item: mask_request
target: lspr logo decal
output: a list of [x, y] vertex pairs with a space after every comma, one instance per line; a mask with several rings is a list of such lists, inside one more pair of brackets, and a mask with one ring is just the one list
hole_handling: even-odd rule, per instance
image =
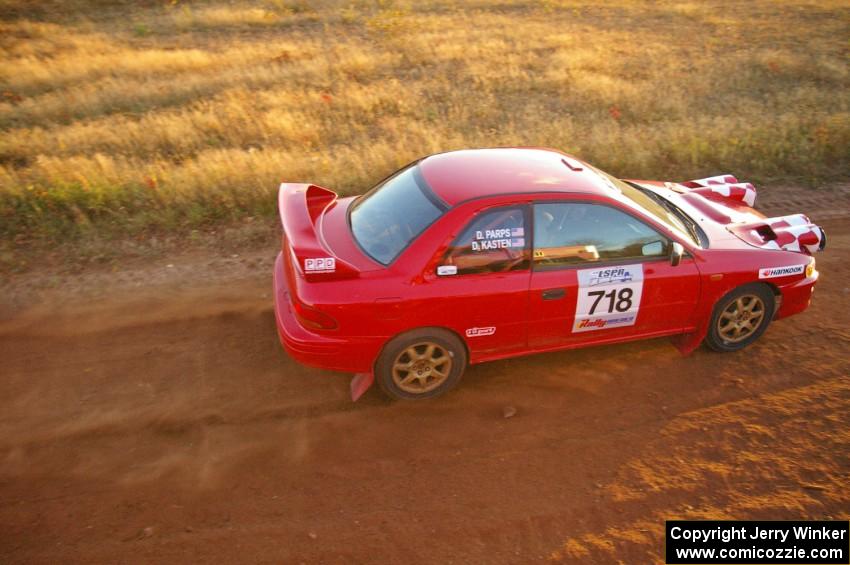
[[579, 289], [572, 332], [582, 332], [634, 325], [639, 312], [643, 285], [643, 264], [578, 270]]
[[[631, 282], [633, 278], [631, 267], [617, 267], [610, 268], [591, 270], [589, 276], [586, 277], [587, 282], [587, 286], [594, 286], [607, 284]], [[641, 272], [642, 274], [642, 265]]]

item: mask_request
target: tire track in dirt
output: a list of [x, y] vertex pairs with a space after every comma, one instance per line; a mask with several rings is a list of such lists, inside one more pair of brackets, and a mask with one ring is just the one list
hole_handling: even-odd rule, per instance
[[[14, 443], [7, 445], [0, 443], [0, 449], [14, 445], [30, 448], [58, 442], [81, 440], [91, 437], [128, 436], [143, 433], [162, 435], [185, 433], [203, 427], [228, 426], [248, 426], [255, 424], [287, 420], [315, 419], [357, 410], [376, 411], [387, 406], [388, 402], [372, 394], [366, 405], [353, 403], [347, 398], [334, 401], [291, 405], [251, 406], [251, 412], [236, 412], [208, 411], [176, 415], [173, 410], [145, 412], [119, 421], [80, 423], [71, 428], [49, 430], [45, 433], [28, 437], [19, 433], [14, 434]], [[811, 328], [798, 335], [792, 334], [796, 347], [813, 348], [832, 338], [848, 341], [837, 326]], [[230, 323], [253, 325], [257, 318], [252, 314], [226, 313], [190, 318], [188, 322], [201, 324], [208, 320], [224, 320]], [[121, 361], [137, 362], [145, 358], [144, 352], [133, 355], [99, 357], [98, 363], [111, 364]], [[155, 335], [159, 327], [174, 323], [173, 322], [152, 323], [126, 329], [133, 333], [140, 332]], [[91, 364], [90, 360], [81, 359], [74, 361], [62, 361], [62, 367], [68, 370], [77, 370]], [[560, 434], [560, 440], [569, 441], [598, 437], [598, 434], [571, 437]], [[270, 327], [273, 323], [270, 311], [263, 311], [259, 314], [264, 320], [264, 325]], [[661, 421], [658, 417], [642, 422], [631, 422], [631, 426], [640, 426]], [[287, 365], [296, 365], [290, 359], [284, 359], [282, 368], [283, 372], [287, 372]], [[609, 428], [604, 433], [621, 433], [625, 428]], [[35, 355], [20, 360], [28, 365], [35, 360]], [[836, 373], [836, 369], [820, 376], [825, 377]], [[775, 347], [784, 348], [784, 343], [778, 343]]]
[[759, 192], [756, 203], [756, 208], [768, 216], [773, 216], [803, 212], [816, 222], [842, 219], [850, 217], [850, 184], [846, 185], [835, 185], [827, 189], [808, 189], [804, 190], [793, 187], [777, 187]]

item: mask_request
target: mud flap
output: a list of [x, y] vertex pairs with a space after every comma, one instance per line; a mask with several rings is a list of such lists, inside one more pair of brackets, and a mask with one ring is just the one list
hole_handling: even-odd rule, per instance
[[700, 346], [706, 335], [708, 329], [702, 329], [694, 332], [681, 334], [672, 336], [669, 338], [671, 343], [678, 349], [681, 355], [687, 356]]
[[357, 373], [352, 379], [350, 385], [350, 389], [352, 401], [357, 401], [372, 385], [374, 381], [374, 374], [370, 372], [368, 373]]

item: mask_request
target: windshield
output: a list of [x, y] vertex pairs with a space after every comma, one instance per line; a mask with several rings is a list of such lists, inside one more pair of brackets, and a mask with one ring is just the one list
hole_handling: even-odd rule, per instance
[[446, 208], [429, 189], [418, 170], [418, 165], [414, 164], [402, 170], [385, 180], [356, 202], [350, 215], [351, 227], [355, 239], [362, 249], [372, 258], [385, 265], [390, 263], [427, 227], [441, 215]]
[[696, 231], [696, 226], [691, 219], [676, 207], [651, 191], [640, 189], [606, 173], [594, 168], [595, 171], [624, 195], [658, 220], [685, 236], [695, 244], [700, 246], [700, 239]]

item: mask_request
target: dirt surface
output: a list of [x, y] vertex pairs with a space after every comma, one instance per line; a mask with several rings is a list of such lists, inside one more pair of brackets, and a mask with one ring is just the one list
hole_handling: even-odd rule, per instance
[[391, 403], [373, 389], [357, 404], [348, 399], [348, 376], [303, 367], [287, 357], [278, 345], [271, 306], [270, 271], [274, 248], [220, 256], [208, 251], [69, 276], [34, 272], [3, 283], [5, 301], [0, 316], [0, 562], [427, 563], [526, 563], [530, 562], [641, 563], [662, 561], [665, 518], [811, 519], [850, 517], [850, 191], [841, 189], [796, 199], [793, 191], [768, 193], [761, 208], [770, 214], [806, 210], [829, 231], [829, 248], [817, 258], [822, 277], [809, 311], [773, 325], [758, 343], [738, 354], [716, 354], [703, 349], [683, 358], [664, 339], [536, 356], [471, 367], [458, 389], [442, 399], [420, 403]]

